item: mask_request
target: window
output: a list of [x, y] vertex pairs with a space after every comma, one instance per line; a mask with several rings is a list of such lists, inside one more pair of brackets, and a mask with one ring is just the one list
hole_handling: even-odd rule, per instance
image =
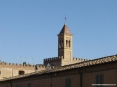
[[[96, 84], [104, 84], [104, 77], [101, 73], [100, 75], [96, 75]], [[98, 85], [95, 87], [105, 87], [102, 85]]]
[[69, 48], [70, 46], [70, 40], [69, 42]]
[[67, 39], [66, 42], [66, 47], [68, 47], [68, 43], [69, 44]]
[[19, 73], [19, 75], [24, 75], [26, 73], [24, 71], [20, 70]]
[[66, 79], [65, 86], [66, 87], [71, 87], [71, 79]]
[[28, 83], [28, 87], [31, 87], [31, 83]]
[[63, 49], [64, 44], [63, 46], [63, 39], [61, 42], [61, 46]]

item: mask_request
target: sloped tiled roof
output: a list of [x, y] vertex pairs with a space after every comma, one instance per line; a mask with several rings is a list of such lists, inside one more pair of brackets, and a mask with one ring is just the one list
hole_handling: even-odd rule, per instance
[[59, 34], [59, 35], [62, 34], [71, 34], [71, 33], [66, 24], [64, 24], [64, 25]]

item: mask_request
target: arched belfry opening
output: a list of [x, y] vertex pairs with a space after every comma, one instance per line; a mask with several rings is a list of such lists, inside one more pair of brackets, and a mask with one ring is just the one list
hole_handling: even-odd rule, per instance
[[69, 41], [69, 48], [70, 46], [70, 39]]
[[64, 47], [64, 43], [63, 40], [59, 40], [59, 45], [58, 43], [59, 47], [59, 48], [63, 48]]
[[66, 47], [70, 47], [71, 42], [69, 41], [71, 40], [66, 40]]

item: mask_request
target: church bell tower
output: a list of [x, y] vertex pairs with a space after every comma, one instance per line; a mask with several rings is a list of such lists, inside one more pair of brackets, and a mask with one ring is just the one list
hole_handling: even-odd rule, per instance
[[63, 56], [64, 60], [64, 62], [72, 62], [72, 35], [66, 24], [65, 23], [59, 34], [58, 35], [58, 56]]

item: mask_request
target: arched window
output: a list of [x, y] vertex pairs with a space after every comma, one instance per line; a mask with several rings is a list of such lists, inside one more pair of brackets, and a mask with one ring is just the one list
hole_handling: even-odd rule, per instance
[[64, 46], [63, 41], [62, 39], [60, 42], [59, 40], [59, 48], [62, 48]]
[[61, 42], [61, 47], [63, 47], [63, 39]]
[[70, 40], [69, 43], [69, 48], [71, 44], [70, 45]]
[[68, 40], [66, 40], [66, 47], [68, 47], [69, 43], [68, 44]]
[[59, 48], [61, 48], [61, 41], [59, 41]]

